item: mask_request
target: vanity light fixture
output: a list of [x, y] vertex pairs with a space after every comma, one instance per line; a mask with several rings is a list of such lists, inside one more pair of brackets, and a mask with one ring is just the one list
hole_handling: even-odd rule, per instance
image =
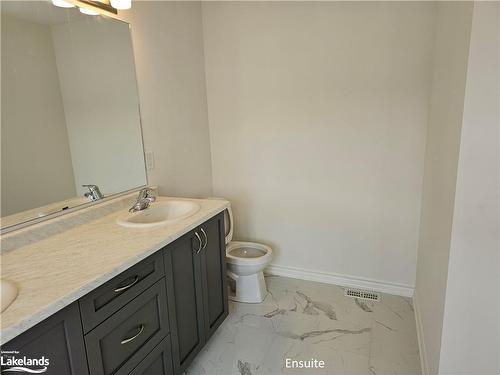
[[52, 0], [52, 4], [55, 6], [63, 8], [71, 8], [75, 7], [75, 5], [67, 1], [63, 0]]
[[113, 17], [117, 15], [117, 9], [131, 9], [131, 0], [62, 0], [51, 0], [53, 5], [60, 7], [67, 8], [77, 7], [81, 13], [88, 15], [100, 15], [100, 14]]
[[123, 10], [130, 9], [131, 7], [131, 0], [110, 0], [110, 3], [112, 7], [119, 10]]

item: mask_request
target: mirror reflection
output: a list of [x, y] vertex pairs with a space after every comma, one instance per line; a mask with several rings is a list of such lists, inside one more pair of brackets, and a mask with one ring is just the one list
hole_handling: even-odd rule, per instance
[[2, 228], [49, 215], [147, 184], [133, 53], [129, 24], [100, 16], [83, 15], [75, 9], [54, 8], [50, 2], [28, 1], [1, 1], [1, 107], [1, 203]]

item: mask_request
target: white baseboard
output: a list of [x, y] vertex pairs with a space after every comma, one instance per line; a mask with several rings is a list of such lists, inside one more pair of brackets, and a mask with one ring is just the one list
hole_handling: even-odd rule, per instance
[[427, 353], [423, 333], [423, 329], [417, 293], [414, 293], [413, 300], [414, 309], [415, 313], [416, 326], [419, 349], [421, 368], [422, 375], [430, 375], [429, 370], [427, 358]]
[[407, 297], [412, 297], [414, 292], [414, 288], [408, 285], [390, 283], [371, 279], [353, 277], [339, 274], [328, 273], [292, 267], [275, 265], [272, 264], [263, 271], [267, 274], [287, 277], [337, 285], [342, 286], [369, 290]]

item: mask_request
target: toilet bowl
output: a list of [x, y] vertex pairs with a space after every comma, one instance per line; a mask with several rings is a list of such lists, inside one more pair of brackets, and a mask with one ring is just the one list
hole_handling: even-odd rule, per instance
[[232, 241], [233, 235], [233, 217], [231, 207], [224, 211], [225, 219], [225, 232], [227, 275], [229, 279], [229, 299], [239, 302], [248, 303], [260, 303], [265, 299], [267, 292], [263, 271], [272, 260], [272, 249], [268, 246], [258, 243], [250, 242]]
[[235, 285], [234, 291], [230, 291], [229, 295], [232, 300], [240, 302], [255, 303], [260, 303], [265, 299], [267, 292], [263, 271], [272, 259], [272, 249], [265, 245], [257, 243], [233, 241], [226, 246], [226, 253], [227, 273], [229, 278], [234, 281]]

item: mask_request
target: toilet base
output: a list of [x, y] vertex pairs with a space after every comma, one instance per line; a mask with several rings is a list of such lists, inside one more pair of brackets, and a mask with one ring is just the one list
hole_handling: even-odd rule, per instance
[[235, 287], [235, 291], [229, 289], [229, 299], [237, 302], [248, 303], [261, 303], [267, 295], [267, 290], [263, 272], [261, 271], [254, 274], [246, 276], [241, 276], [235, 275], [231, 272], [228, 272], [228, 276], [234, 281]]

